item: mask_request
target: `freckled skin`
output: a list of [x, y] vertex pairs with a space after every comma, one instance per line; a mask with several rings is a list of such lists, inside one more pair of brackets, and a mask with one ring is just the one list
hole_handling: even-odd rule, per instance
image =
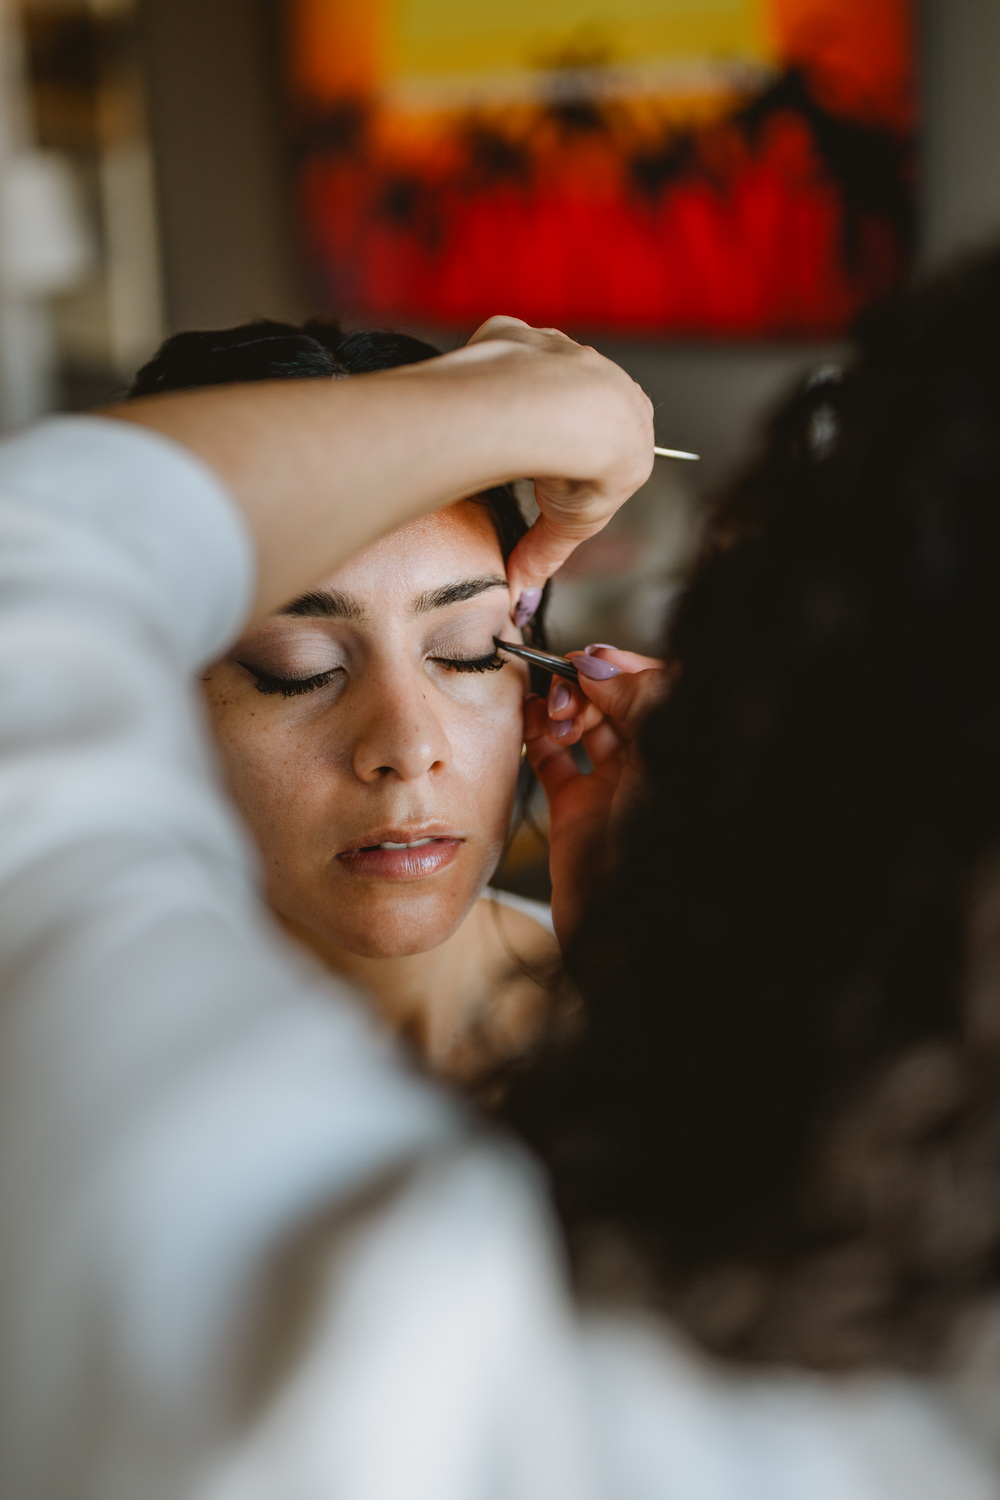
[[[448, 671], [441, 658], [486, 656], [493, 634], [517, 639], [508, 619], [509, 597], [502, 588], [419, 615], [412, 609], [417, 596], [457, 580], [504, 574], [502, 556], [486, 509], [466, 500], [388, 535], [322, 582], [322, 587], [354, 597], [364, 614], [357, 620], [272, 616], [206, 675], [206, 696], [229, 787], [263, 855], [268, 901], [287, 925], [336, 968], [345, 954], [364, 959], [394, 959], [439, 948], [456, 933], [498, 862], [506, 833], [520, 758], [526, 669], [511, 660], [499, 671], [477, 674]], [[354, 875], [335, 858], [373, 829], [434, 822], [462, 841], [454, 860], [426, 878], [403, 882]], [[306, 677], [337, 668], [330, 684], [294, 698], [259, 693], [254, 675], [240, 661], [282, 676]]]

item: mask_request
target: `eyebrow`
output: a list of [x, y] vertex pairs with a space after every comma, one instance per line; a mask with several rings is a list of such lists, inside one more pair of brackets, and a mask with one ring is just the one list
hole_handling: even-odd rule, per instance
[[495, 575], [481, 577], [453, 582], [424, 593], [417, 598], [414, 605], [414, 612], [419, 614], [471, 599], [489, 591], [497, 589], [508, 590], [507, 578]]
[[363, 618], [365, 613], [360, 603], [350, 595], [328, 590], [319, 590], [309, 592], [292, 600], [277, 611], [278, 615], [289, 615], [303, 617], [318, 617], [345, 620], [358, 620]]
[[[358, 621], [365, 617], [365, 611], [359, 601], [349, 594], [328, 590], [316, 590], [295, 598], [277, 611], [278, 615]], [[508, 588], [507, 580], [499, 575], [488, 575], [481, 577], [452, 582], [419, 595], [414, 603], [413, 613], [421, 614], [471, 599], [491, 590]]]

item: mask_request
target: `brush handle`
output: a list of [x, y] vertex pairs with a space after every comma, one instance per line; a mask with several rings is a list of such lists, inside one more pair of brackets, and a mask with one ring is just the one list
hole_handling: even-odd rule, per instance
[[554, 674], [576, 683], [579, 679], [579, 674], [575, 665], [566, 658], [502, 640], [494, 635], [493, 640], [495, 647], [531, 664], [538, 666]]

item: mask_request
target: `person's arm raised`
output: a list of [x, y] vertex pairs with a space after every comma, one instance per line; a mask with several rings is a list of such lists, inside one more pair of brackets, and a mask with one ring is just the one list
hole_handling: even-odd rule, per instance
[[312, 584], [380, 535], [427, 512], [496, 484], [524, 477], [534, 478], [542, 517], [512, 556], [509, 570], [514, 602], [527, 590], [538, 589], [582, 540], [599, 530], [647, 477], [653, 461], [652, 408], [644, 393], [618, 366], [552, 330], [535, 330], [516, 319], [493, 318], [478, 331], [468, 346], [438, 359], [341, 381], [264, 382], [177, 393], [107, 408], [104, 414], [151, 428], [189, 448], [220, 476], [244, 513], [259, 556], [256, 613], [267, 612]]

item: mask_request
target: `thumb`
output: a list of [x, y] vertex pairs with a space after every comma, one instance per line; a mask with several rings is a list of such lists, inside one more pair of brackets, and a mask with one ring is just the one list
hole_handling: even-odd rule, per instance
[[538, 607], [545, 584], [561, 568], [579, 544], [600, 529], [602, 523], [596, 524], [556, 522], [542, 513], [520, 539], [508, 558], [506, 570], [513, 606], [512, 617], [518, 626], [526, 624]]

